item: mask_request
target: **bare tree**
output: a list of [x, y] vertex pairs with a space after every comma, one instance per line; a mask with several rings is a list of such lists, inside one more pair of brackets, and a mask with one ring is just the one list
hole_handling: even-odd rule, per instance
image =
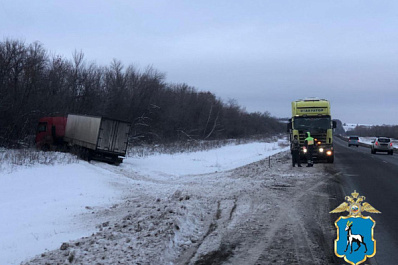
[[282, 131], [284, 127], [267, 113], [247, 113], [234, 99], [225, 104], [212, 93], [199, 91], [186, 84], [170, 84], [165, 82], [165, 75], [150, 66], [141, 71], [132, 66], [125, 68], [121, 62], [115, 59], [108, 68], [86, 63], [83, 51], [74, 51], [71, 61], [57, 55], [49, 55], [40, 43], [36, 42], [28, 45], [21, 41], [6, 40], [0, 43], [0, 144], [8, 144], [15, 143], [34, 133], [37, 120], [44, 116], [61, 116], [71, 113], [87, 114], [112, 117], [129, 121], [135, 124], [133, 129], [136, 139], [147, 141], [166, 141], [247, 137], [251, 135]]

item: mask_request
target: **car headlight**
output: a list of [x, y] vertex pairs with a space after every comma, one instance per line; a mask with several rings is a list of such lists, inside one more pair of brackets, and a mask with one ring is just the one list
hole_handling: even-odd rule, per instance
[[306, 153], [307, 153], [307, 149], [305, 148], [303, 148], [303, 152]]
[[332, 151], [329, 150], [325, 153], [329, 156], [333, 155], [332, 154]]
[[323, 148], [319, 148], [319, 152], [322, 153], [323, 153], [324, 149]]

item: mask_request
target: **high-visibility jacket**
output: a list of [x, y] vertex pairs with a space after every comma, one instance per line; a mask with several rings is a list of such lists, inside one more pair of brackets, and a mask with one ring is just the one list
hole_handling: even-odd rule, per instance
[[305, 140], [306, 145], [309, 146], [313, 146], [314, 144], [314, 138], [310, 136], [310, 132], [307, 132], [307, 136], [308, 136]]

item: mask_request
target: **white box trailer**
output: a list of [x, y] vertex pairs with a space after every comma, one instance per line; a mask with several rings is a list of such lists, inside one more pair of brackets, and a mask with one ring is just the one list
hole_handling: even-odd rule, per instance
[[84, 158], [88, 160], [92, 159], [116, 163], [120, 163], [123, 159], [118, 156], [125, 156], [127, 150], [128, 140], [131, 124], [127, 122], [101, 117], [68, 114], [65, 132], [65, 140], [69, 146], [79, 149], [79, 153], [83, 154]]

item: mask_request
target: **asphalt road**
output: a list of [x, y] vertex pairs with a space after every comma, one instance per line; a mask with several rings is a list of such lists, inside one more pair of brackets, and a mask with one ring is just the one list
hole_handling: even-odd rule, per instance
[[371, 258], [367, 264], [398, 264], [398, 154], [394, 153], [393, 157], [384, 153], [371, 154], [369, 148], [363, 147], [348, 147], [346, 142], [340, 139], [336, 139], [334, 143], [335, 151], [335, 161], [334, 165], [344, 195], [350, 195], [355, 189], [361, 195], [366, 197], [366, 202], [370, 203], [373, 207], [382, 212], [381, 214], [364, 213], [369, 215], [377, 222], [374, 231], [374, 237], [376, 240], [377, 251], [375, 257]]

